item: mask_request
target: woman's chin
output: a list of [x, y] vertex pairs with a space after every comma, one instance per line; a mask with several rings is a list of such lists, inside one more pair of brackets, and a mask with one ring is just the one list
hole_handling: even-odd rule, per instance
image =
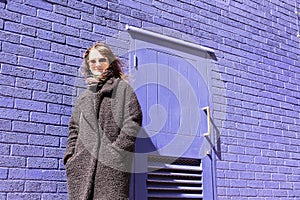
[[93, 74], [97, 76], [101, 75], [103, 73], [100, 71], [92, 71]]

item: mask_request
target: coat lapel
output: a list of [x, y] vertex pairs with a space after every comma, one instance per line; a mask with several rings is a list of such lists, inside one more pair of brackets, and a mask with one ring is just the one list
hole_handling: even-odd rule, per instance
[[[94, 96], [95, 94], [91, 91], [88, 90], [87, 93], [80, 103], [81, 110], [83, 115], [87, 121], [89, 123], [90, 123], [91, 128], [97, 133], [98, 133], [98, 124], [97, 113], [95, 112], [94, 101]], [[102, 101], [105, 94], [111, 93], [116, 86], [118, 82], [118, 79], [114, 78], [111, 78], [104, 84], [102, 88], [98, 93], [96, 98], [98, 99], [97, 103], [96, 110], [100, 110], [98, 108]]]

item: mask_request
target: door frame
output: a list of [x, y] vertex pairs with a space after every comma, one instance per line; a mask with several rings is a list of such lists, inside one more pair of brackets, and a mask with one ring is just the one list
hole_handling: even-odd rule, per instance
[[[129, 67], [129, 73], [131, 73], [132, 68], [136, 67], [137, 61], [135, 57], [135, 53], [141, 43], [147, 46], [147, 48], [156, 48], [159, 44], [160, 46], [159, 50], [164, 50], [168, 51], [172, 47], [176, 47], [172, 50], [180, 51], [180, 55], [188, 58], [190, 57], [195, 58], [197, 56], [202, 59], [207, 61], [206, 66], [206, 77], [203, 77], [208, 89], [208, 93], [211, 94], [211, 75], [210, 66], [215, 64], [216, 57], [213, 49], [202, 46], [198, 44], [186, 41], [171, 37], [147, 30], [142, 29], [127, 25], [126, 24], [126, 29], [130, 35], [130, 47], [129, 62], [130, 66], [133, 65], [133, 67]], [[215, 153], [211, 150], [208, 155], [201, 159], [202, 161], [203, 173], [205, 180], [203, 187], [206, 183], [208, 186], [203, 188], [204, 200], [217, 200], [216, 189], [216, 164]], [[213, 112], [212, 100], [210, 94], [208, 98], [209, 105], [211, 108], [211, 112]], [[135, 184], [135, 177], [133, 174], [132, 179], [132, 186], [136, 185]], [[134, 193], [136, 192], [134, 187], [131, 191]]]

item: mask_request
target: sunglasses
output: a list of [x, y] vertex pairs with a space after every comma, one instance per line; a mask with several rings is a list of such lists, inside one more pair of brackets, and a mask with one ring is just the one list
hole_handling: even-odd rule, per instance
[[94, 65], [98, 62], [97, 61], [100, 63], [104, 63], [108, 60], [105, 58], [99, 58], [101, 59], [96, 59], [88, 60], [87, 62], [90, 64]]

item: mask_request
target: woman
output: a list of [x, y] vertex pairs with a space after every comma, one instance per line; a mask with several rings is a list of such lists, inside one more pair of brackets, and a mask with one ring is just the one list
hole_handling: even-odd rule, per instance
[[129, 199], [129, 194], [130, 176], [135, 140], [142, 123], [142, 114], [140, 105], [134, 92], [130, 86], [123, 78], [124, 76], [121, 70], [122, 65], [119, 59], [113, 53], [109, 47], [103, 43], [94, 43], [84, 54], [83, 68], [88, 88], [80, 95], [75, 104], [69, 124], [69, 134], [63, 161], [65, 165], [67, 178], [68, 194], [70, 200], [106, 200]]

